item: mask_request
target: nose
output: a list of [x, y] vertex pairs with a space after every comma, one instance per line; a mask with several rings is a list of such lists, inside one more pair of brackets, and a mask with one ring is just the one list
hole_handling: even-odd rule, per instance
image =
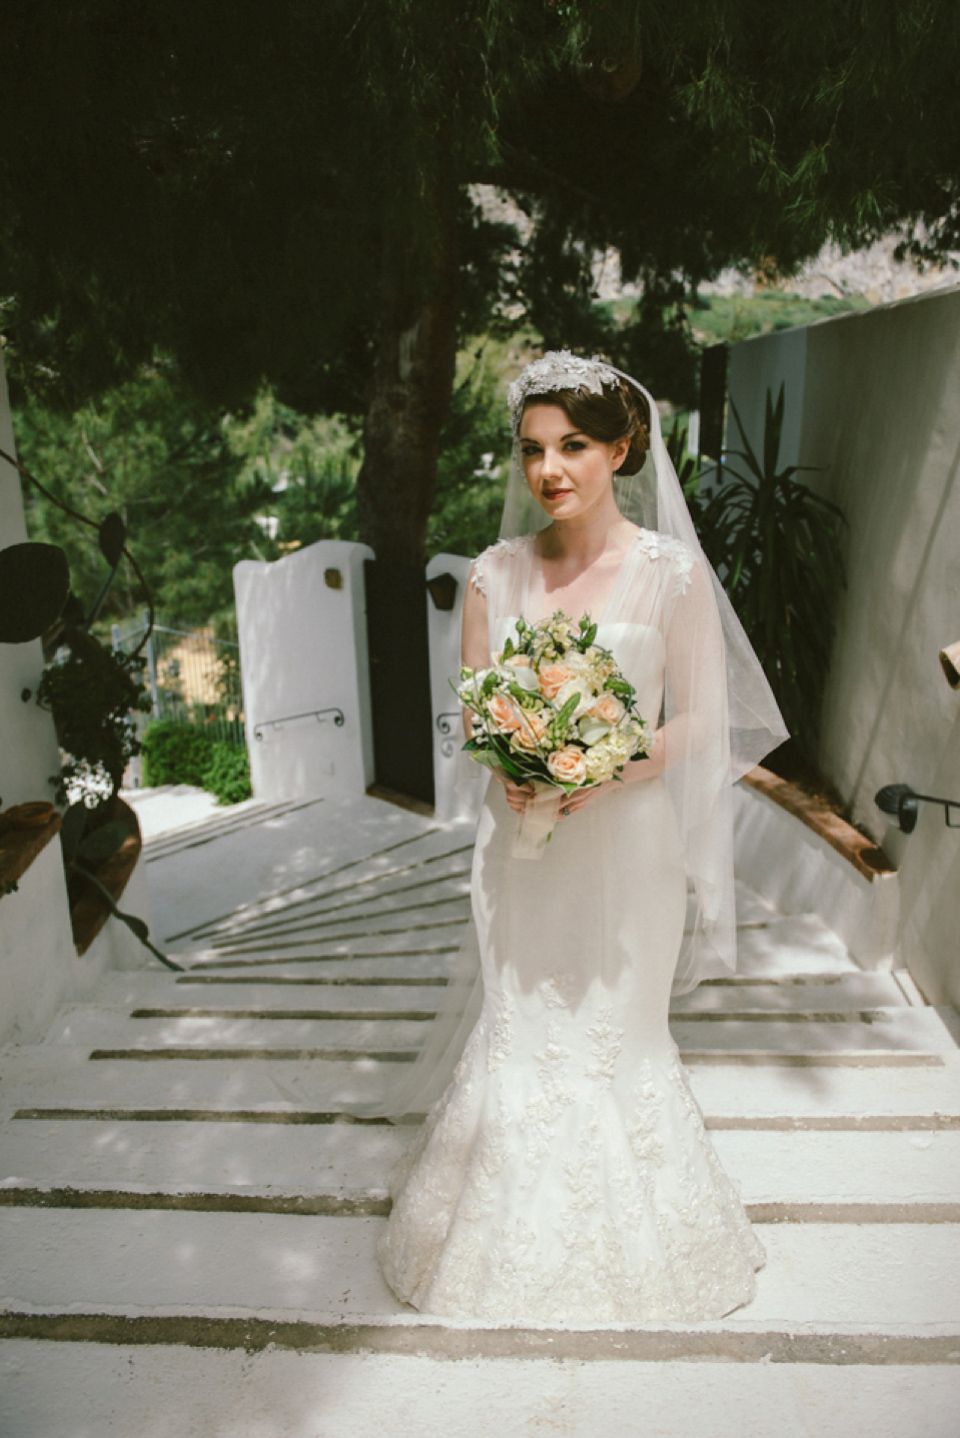
[[560, 453], [551, 446], [545, 448], [541, 471], [545, 478], [562, 474], [562, 461]]

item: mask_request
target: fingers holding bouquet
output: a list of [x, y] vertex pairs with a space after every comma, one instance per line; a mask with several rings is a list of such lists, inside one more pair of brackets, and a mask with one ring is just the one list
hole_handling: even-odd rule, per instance
[[519, 815], [523, 814], [529, 801], [533, 798], [536, 792], [532, 783], [519, 784], [501, 771], [494, 770], [495, 775], [503, 785], [506, 792], [507, 803], [512, 810]]

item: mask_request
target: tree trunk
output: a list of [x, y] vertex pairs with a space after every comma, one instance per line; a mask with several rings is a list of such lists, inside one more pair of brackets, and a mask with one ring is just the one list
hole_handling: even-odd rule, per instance
[[377, 558], [422, 569], [425, 559], [425, 533], [433, 498], [440, 433], [449, 408], [455, 368], [458, 309], [458, 270], [455, 195], [446, 195], [427, 221], [434, 228], [434, 240], [423, 257], [392, 236], [385, 239], [380, 319], [377, 333], [371, 397], [364, 424], [364, 458], [357, 482], [360, 539], [374, 548]]
[[435, 207], [424, 223], [430, 225], [431, 241], [423, 250], [390, 236], [385, 240], [380, 320], [377, 335], [372, 394], [364, 425], [364, 458], [357, 482], [360, 539], [372, 547], [377, 558], [367, 566], [367, 612], [376, 786], [433, 805], [432, 726], [425, 576], [425, 533], [433, 499], [440, 434], [449, 406], [455, 369], [458, 310], [458, 270], [455, 192], [434, 193]]

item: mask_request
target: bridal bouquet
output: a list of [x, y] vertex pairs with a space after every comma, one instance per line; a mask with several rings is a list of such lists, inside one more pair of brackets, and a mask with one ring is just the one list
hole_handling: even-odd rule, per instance
[[515, 626], [516, 640], [508, 638], [503, 651], [492, 654], [492, 668], [474, 670], [463, 667], [457, 692], [462, 704], [474, 715], [471, 738], [464, 747], [475, 761], [500, 769], [519, 784], [533, 782], [537, 797], [527, 805], [514, 851], [516, 857], [540, 857], [556, 821], [562, 799], [577, 790], [617, 777], [627, 761], [642, 759], [650, 747], [649, 729], [636, 711], [633, 688], [620, 671], [611, 653], [595, 643], [597, 628], [586, 615], [577, 625], [559, 610], [552, 617], [532, 625], [519, 618]]

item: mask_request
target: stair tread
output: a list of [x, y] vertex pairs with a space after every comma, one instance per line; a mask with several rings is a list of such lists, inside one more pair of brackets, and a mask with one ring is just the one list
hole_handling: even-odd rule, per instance
[[[219, 1213], [15, 1209], [0, 1210], [5, 1307], [143, 1313], [157, 1310], [247, 1314], [389, 1318], [409, 1314], [387, 1288], [375, 1259], [375, 1245], [382, 1219]], [[764, 1226], [762, 1236], [769, 1258], [758, 1278], [758, 1296], [748, 1309], [723, 1321], [727, 1325], [788, 1324], [801, 1314], [804, 1324], [882, 1325], [900, 1333], [960, 1323], [960, 1286], [943, 1280], [960, 1263], [960, 1225], [797, 1225]]]

